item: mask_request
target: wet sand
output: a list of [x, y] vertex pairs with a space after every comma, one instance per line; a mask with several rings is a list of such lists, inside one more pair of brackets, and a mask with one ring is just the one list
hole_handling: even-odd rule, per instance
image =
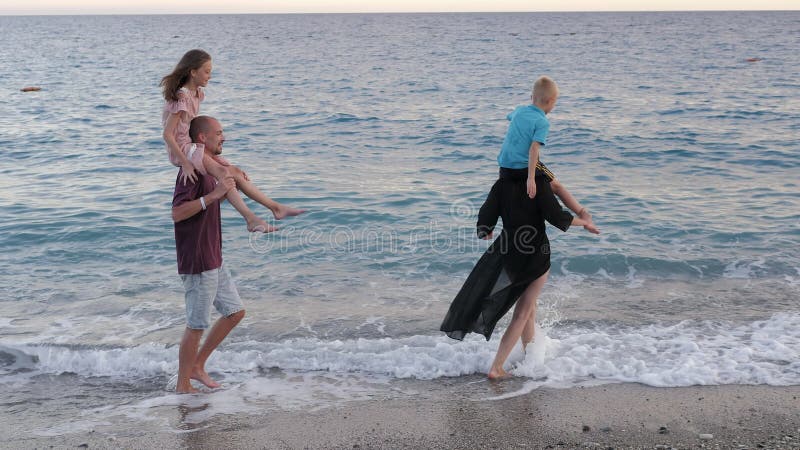
[[[705, 386], [678, 388], [657, 388], [634, 384], [619, 384], [567, 389], [537, 389], [527, 394], [499, 400], [486, 400], [487, 394], [502, 395], [509, 387], [480, 381], [470, 383], [408, 382], [415, 389], [395, 398], [380, 398], [310, 411], [283, 411], [252, 415], [245, 414], [218, 416], [192, 430], [156, 432], [142, 429], [134, 422], [130, 428], [117, 430], [114, 434], [88, 432], [48, 438], [15, 438], [4, 429], [1, 448], [119, 448], [258, 449], [330, 448], [345, 449], [392, 448], [498, 448], [767, 448], [800, 449], [800, 386], [779, 387], [761, 386]], [[483, 394], [482, 399], [476, 402], [474, 394]]]

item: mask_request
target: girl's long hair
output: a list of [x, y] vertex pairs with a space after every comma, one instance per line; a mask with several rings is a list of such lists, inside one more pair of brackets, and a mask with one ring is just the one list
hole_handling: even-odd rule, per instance
[[160, 85], [163, 89], [164, 98], [168, 101], [173, 101], [178, 100], [178, 91], [189, 79], [192, 70], [196, 70], [202, 67], [207, 61], [211, 60], [211, 56], [205, 51], [198, 49], [194, 49], [185, 53], [172, 72], [168, 75], [162, 78]]

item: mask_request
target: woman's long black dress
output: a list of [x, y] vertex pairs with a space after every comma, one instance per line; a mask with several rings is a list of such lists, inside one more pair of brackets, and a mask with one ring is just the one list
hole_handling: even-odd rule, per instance
[[528, 198], [526, 185], [528, 169], [500, 169], [500, 177], [495, 183], [480, 210], [477, 225], [478, 236], [482, 238], [492, 232], [500, 216], [503, 220], [503, 229], [500, 235], [480, 258], [452, 303], [440, 329], [452, 338], [460, 340], [469, 332], [482, 333], [488, 341], [497, 322], [508, 312], [531, 282], [543, 275], [550, 267], [550, 247], [545, 231], [545, 220], [565, 232], [570, 226], [573, 216], [562, 208], [551, 189], [548, 176], [536, 174], [537, 193], [534, 199]]

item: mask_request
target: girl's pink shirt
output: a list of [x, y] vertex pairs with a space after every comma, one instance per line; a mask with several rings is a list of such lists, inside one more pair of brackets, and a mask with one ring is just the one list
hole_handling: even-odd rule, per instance
[[[185, 112], [179, 115], [179, 121], [175, 131], [175, 139], [178, 145], [185, 154], [186, 154], [191, 143], [191, 139], [189, 135], [189, 128], [191, 120], [199, 114], [199, 108], [200, 104], [204, 99], [204, 93], [203, 89], [198, 87], [194, 94], [182, 86], [178, 92], [178, 100], [169, 100], [165, 102], [162, 115], [162, 126], [165, 126], [168, 118], [171, 114]], [[176, 161], [167, 147], [167, 152], [170, 157], [170, 162], [174, 165], [179, 165], [179, 161]]]

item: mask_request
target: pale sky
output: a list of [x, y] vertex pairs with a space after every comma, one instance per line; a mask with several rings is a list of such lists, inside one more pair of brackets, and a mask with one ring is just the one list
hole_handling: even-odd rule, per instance
[[630, 0], [562, 0], [558, 1], [528, 0], [283, 0], [0, 0], [0, 15], [33, 14], [150, 14], [173, 13], [300, 13], [389, 12], [491, 12], [514, 11], [680, 11], [705, 10], [800, 10], [799, 0]]

